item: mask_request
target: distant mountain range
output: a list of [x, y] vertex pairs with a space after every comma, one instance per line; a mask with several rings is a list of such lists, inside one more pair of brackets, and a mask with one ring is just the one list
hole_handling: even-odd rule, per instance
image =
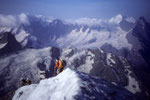
[[[12, 91], [19, 87], [20, 77], [25, 77], [32, 78], [33, 82], [37, 83], [40, 79], [39, 71], [45, 71], [45, 77], [51, 77], [53, 72], [54, 60], [58, 56], [67, 61], [67, 65], [71, 66], [71, 68], [82, 72], [97, 76], [106, 80], [114, 84], [125, 88], [131, 92], [136, 94], [145, 95], [149, 93], [150, 87], [149, 82], [150, 62], [150, 51], [149, 53], [150, 45], [150, 24], [146, 21], [144, 17], [141, 17], [137, 20], [131, 17], [124, 17], [120, 14], [108, 20], [96, 19], [83, 18], [73, 21], [65, 21], [57, 19], [50, 19], [40, 16], [33, 16], [22, 13], [22, 14], [14, 16], [12, 15], [0, 15], [0, 66], [1, 64], [0, 72], [0, 76], [2, 76], [1, 83], [1, 97], [4, 98], [3, 95], [8, 95], [9, 89]], [[14, 88], [10, 88], [13, 83]], [[16, 73], [20, 73], [17, 76]], [[147, 89], [146, 91], [145, 86]]]

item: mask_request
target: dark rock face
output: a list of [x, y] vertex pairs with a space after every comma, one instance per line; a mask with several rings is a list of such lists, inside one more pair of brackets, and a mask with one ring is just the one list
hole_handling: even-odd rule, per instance
[[150, 24], [146, 21], [144, 17], [140, 17], [139, 20], [138, 20], [136, 25], [134, 29], [133, 30], [133, 35], [138, 38], [139, 41], [142, 48], [142, 49], [139, 50], [140, 53], [145, 60], [148, 64], [150, 67]]
[[[94, 88], [102, 89], [105, 89], [103, 88], [102, 88], [102, 84], [106, 83], [105, 82], [107, 83], [107, 81], [103, 81], [104, 82], [100, 81], [100, 79], [98, 78], [93, 76], [87, 75], [84, 73], [80, 75], [78, 75], [80, 79], [81, 78], [82, 81], [88, 81], [86, 82], [89, 84], [87, 84], [84, 82], [84, 84], [81, 88], [82, 92], [82, 94], [91, 95], [95, 96], [96, 97], [95, 99], [99, 98], [103, 100], [109, 100], [111, 98], [115, 100], [120, 99], [121, 99], [121, 98], [116, 98], [113, 96], [117, 95], [117, 92], [122, 94], [121, 91], [120, 92], [115, 90], [116, 91], [111, 91], [111, 90], [107, 88], [107, 89], [105, 88], [107, 91], [108, 92], [104, 91], [106, 92], [104, 93], [108, 93], [108, 95], [106, 95], [103, 99], [102, 95], [98, 96], [97, 93], [98, 92], [97, 89]], [[75, 95], [75, 99], [79, 100], [83, 97], [81, 95], [77, 95], [76, 97]], [[128, 95], [128, 97], [126, 98], [127, 97], [122, 98], [123, 99], [125, 100], [125, 99], [129, 100], [128, 99], [130, 100], [130, 99], [132, 100], [132, 98], [132, 97]], [[134, 99], [133, 97], [133, 99], [137, 100], [135, 99], [140, 99], [138, 100], [143, 99], [137, 96], [136, 95]], [[90, 100], [92, 98], [88, 98], [88, 97], [87, 95], [86, 100]], [[95, 83], [97, 84], [96, 86], [93, 84], [91, 83]], [[117, 88], [119, 87], [121, 90], [121, 88], [122, 87], [117, 86]], [[111, 85], [113, 86], [115, 85], [109, 84], [111, 87]], [[80, 74], [79, 72], [76, 73]], [[87, 86], [89, 88], [86, 88]], [[93, 93], [91, 92], [92, 90], [93, 92]], [[124, 96], [126, 95], [124, 94], [123, 92]], [[86, 87], [84, 87], [85, 85]], [[106, 85], [105, 87], [107, 87]], [[127, 90], [126, 92], [128, 92]], [[99, 92], [98, 94], [100, 94]]]
[[120, 26], [123, 30], [128, 31], [131, 29], [133, 29], [135, 25], [135, 23], [131, 23], [126, 21], [124, 17], [123, 19], [120, 23]]
[[[114, 82], [121, 86], [125, 86], [128, 85], [128, 78], [127, 80], [125, 69], [126, 69], [125, 67], [126, 65], [130, 66], [130, 64], [128, 62], [124, 61], [126, 59], [124, 59], [118, 58], [118, 57], [111, 54], [109, 54], [101, 53], [98, 49], [96, 50], [91, 50], [92, 53], [95, 54], [94, 62], [96, 62], [93, 65], [93, 67], [91, 71], [91, 74], [94, 75], [98, 76], [107, 80], [107, 81]], [[107, 63], [109, 62], [105, 62], [108, 60], [107, 56], [109, 55], [111, 56], [111, 60], [112, 59], [116, 62], [114, 63], [113, 63], [110, 61], [111, 62], [109, 66]], [[123, 61], [125, 62], [124, 64]]]
[[[150, 72], [150, 40], [150, 24], [146, 21], [144, 17], [140, 17], [135, 24], [134, 27], [130, 26], [129, 27], [125, 27], [129, 23], [123, 22], [121, 22], [120, 25], [121, 28], [128, 31], [129, 29], [133, 29], [127, 33], [126, 37], [128, 41], [132, 46], [132, 49], [130, 50], [126, 49], [128, 48], [123, 48], [119, 50], [115, 49], [115, 48], [108, 44], [103, 45], [102, 48], [105, 52], [110, 52], [116, 55], [125, 57], [126, 58], [127, 58], [130, 63], [131, 64], [132, 64], [133, 71], [134, 71], [139, 80], [143, 81], [142, 82], [149, 92], [150, 94], [150, 84], [149, 86], [150, 81], [148, 80], [150, 80], [149, 76], [150, 76], [149, 72]], [[131, 27], [133, 28], [130, 28]]]
[[6, 43], [6, 45], [2, 48], [0, 50], [0, 56], [14, 52], [16, 52], [22, 49], [22, 47], [20, 43], [18, 42], [17, 41], [14, 36], [15, 35], [13, 35], [9, 32], [8, 32], [1, 34], [0, 44], [1, 43], [2, 44]]
[[136, 73], [136, 74], [143, 83], [144, 85], [147, 89], [150, 94], [150, 76], [149, 78], [150, 74], [149, 75], [150, 71], [150, 23], [147, 22], [144, 17], [140, 17], [136, 24], [135, 28], [133, 29], [132, 34], [135, 37], [131, 39], [135, 39], [136, 37], [136, 41], [131, 43], [133, 44], [133, 48], [131, 52], [132, 55], [134, 54], [135, 56], [131, 56], [130, 58], [130, 59], [134, 59], [132, 58], [131, 57], [135, 57], [134, 58], [137, 63], [136, 67], [137, 66], [139, 66], [139, 69], [136, 69], [135, 67]]
[[[110, 82], [119, 86], [124, 87], [128, 90], [139, 95], [143, 97], [149, 98], [147, 94], [146, 96], [146, 91], [148, 94], [148, 89], [144, 88], [150, 85], [148, 85], [149, 81], [146, 79], [149, 79], [149, 74], [144, 73], [146, 72], [141, 72], [140, 70], [134, 69], [134, 68], [126, 58], [119, 56], [114, 55], [110, 53], [106, 53], [104, 52], [100, 49], [95, 49], [79, 50], [75, 48], [70, 47], [64, 50], [61, 56], [61, 58], [66, 60], [67, 61], [69, 66], [72, 66], [72, 68], [82, 72], [87, 73], [92, 75], [97, 76]], [[147, 82], [146, 84], [144, 83], [143, 82], [145, 79]], [[142, 79], [140, 78], [145, 77]], [[142, 80], [142, 83], [141, 82]]]
[[[62, 58], [66, 59], [66, 60], [73, 68], [82, 72], [88, 73], [92, 75], [97, 76], [104, 79], [108, 81], [116, 84], [120, 86], [125, 87], [129, 85], [130, 83], [129, 78], [130, 76], [137, 81], [138, 85], [135, 86], [135, 88], [140, 88], [140, 82], [138, 80], [131, 67], [131, 65], [125, 58], [116, 56], [110, 53], [106, 53], [104, 52], [100, 49], [93, 49], [81, 50], [81, 51], [74, 48], [69, 47], [69, 48], [64, 50], [62, 54]], [[84, 67], [85, 65], [85, 68], [81, 68]], [[132, 88], [134, 88], [133, 86]]]
[[[119, 50], [118, 50], [109, 44], [106, 44], [101, 47], [105, 52], [109, 52], [119, 56], [122, 56], [128, 59], [130, 63], [138, 69], [144, 69], [144, 70], [150, 66], [150, 51], [149, 53], [150, 49], [150, 24], [143, 18], [145, 17], [140, 17], [138, 21], [135, 24], [129, 23], [123, 20], [122, 22], [121, 20], [120, 27], [124, 30], [128, 31], [130, 32], [128, 33], [127, 33], [126, 37], [128, 41], [132, 46], [132, 49], [130, 50], [127, 48], [123, 48]], [[128, 30], [132, 30], [130, 31]]]
[[139, 41], [138, 42], [138, 38], [137, 38], [133, 35], [133, 31], [132, 31], [128, 33], [126, 37], [129, 43], [132, 44], [132, 48], [128, 54], [128, 56], [127, 57], [130, 62], [135, 66], [136, 66], [137, 69], [144, 69], [143, 65], [144, 66], [145, 66], [146, 68], [147, 64], [142, 56], [139, 51], [140, 49], [141, 51], [142, 47]]
[[112, 45], [106, 43], [100, 48], [103, 49], [106, 53], [110, 53], [114, 54], [118, 56], [122, 56], [126, 58], [127, 58], [130, 51], [129, 52], [128, 48], [122, 48], [119, 50], [112, 46]]

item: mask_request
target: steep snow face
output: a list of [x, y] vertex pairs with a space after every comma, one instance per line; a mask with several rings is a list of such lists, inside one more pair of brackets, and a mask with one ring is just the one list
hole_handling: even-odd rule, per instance
[[8, 43], [2, 43], [4, 44], [0, 44], [0, 49], [4, 48], [7, 44]]
[[30, 34], [24, 31], [25, 30], [20, 30], [20, 32], [19, 33], [15, 35], [15, 37], [18, 42], [22, 44], [22, 46], [26, 46], [27, 44], [27, 38], [29, 35]]
[[110, 53], [105, 53], [100, 49], [93, 49], [79, 50], [70, 46], [65, 49], [64, 48], [61, 57], [63, 59], [67, 61], [67, 65], [71, 66], [72, 69], [75, 69], [82, 72], [97, 76], [104, 79], [108, 81], [116, 84], [120, 86], [125, 87], [125, 88], [133, 93], [140, 93], [141, 91], [139, 82], [136, 77], [132, 70], [131, 66], [126, 59], [122, 57], [118, 57]]
[[107, 60], [106, 60], [108, 65], [110, 66], [114, 66], [112, 65], [116, 63], [112, 58], [112, 54], [110, 53], [109, 53], [107, 55]]
[[35, 100], [33, 99], [40, 100], [86, 100], [99, 99], [104, 100], [109, 99], [122, 100], [138, 100], [134, 95], [127, 91], [119, 87], [117, 87], [103, 80], [96, 77], [90, 76], [86, 74], [80, 73], [67, 68], [61, 73], [58, 76], [40, 81], [40, 83], [36, 85], [35, 84], [28, 86], [21, 87], [21, 88], [17, 90], [12, 100]]

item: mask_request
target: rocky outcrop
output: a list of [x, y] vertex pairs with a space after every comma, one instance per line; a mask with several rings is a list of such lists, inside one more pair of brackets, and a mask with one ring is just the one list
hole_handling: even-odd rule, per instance
[[17, 41], [14, 36], [14, 35], [11, 34], [11, 32], [6, 32], [0, 35], [0, 47], [1, 45], [0, 52], [0, 56], [11, 53], [16, 52], [22, 49], [22, 47], [20, 43], [18, 42]]

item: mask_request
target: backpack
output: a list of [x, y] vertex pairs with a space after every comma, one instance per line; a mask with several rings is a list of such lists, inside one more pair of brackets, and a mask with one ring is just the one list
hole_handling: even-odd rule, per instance
[[62, 60], [62, 64], [64, 68], [65, 67], [67, 63], [66, 62], [65, 60]]

